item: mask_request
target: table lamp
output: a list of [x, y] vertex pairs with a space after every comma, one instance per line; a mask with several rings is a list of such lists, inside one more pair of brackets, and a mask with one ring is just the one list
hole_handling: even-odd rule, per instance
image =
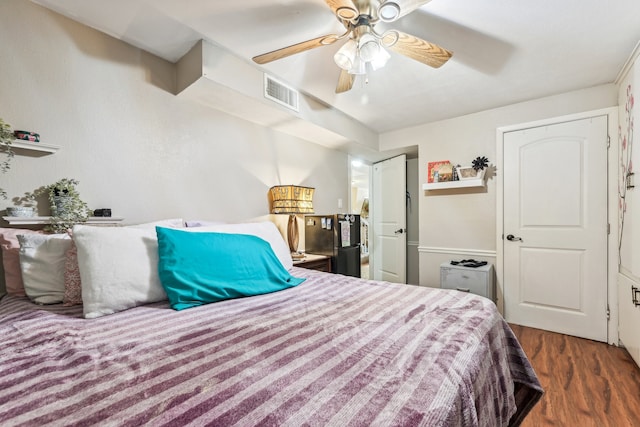
[[299, 233], [296, 215], [301, 214], [310, 214], [314, 213], [313, 206], [313, 200], [314, 188], [290, 185], [281, 185], [270, 188], [272, 203], [271, 213], [276, 214], [289, 214], [289, 220], [287, 229], [287, 233], [289, 248], [292, 253], [297, 253], [299, 241]]

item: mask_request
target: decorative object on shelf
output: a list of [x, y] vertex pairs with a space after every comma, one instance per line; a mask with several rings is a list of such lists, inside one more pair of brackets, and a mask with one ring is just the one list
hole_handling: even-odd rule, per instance
[[452, 181], [458, 181], [459, 179], [458, 168], [462, 167], [458, 164], [458, 165], [453, 166], [453, 170]]
[[93, 212], [93, 216], [98, 217], [111, 217], [112, 213], [111, 209], [107, 208], [102, 208], [100, 209], [95, 209]]
[[301, 214], [310, 214], [314, 213], [313, 206], [313, 196], [315, 189], [310, 187], [305, 187], [290, 185], [271, 186], [270, 192], [272, 204], [271, 213], [276, 214], [289, 214], [289, 220], [287, 229], [287, 233], [289, 248], [292, 253], [298, 253], [299, 237], [299, 232], [296, 215]]
[[76, 187], [79, 183], [77, 180], [73, 179], [64, 178], [54, 183], [34, 191], [35, 196], [43, 193], [48, 195], [51, 211], [51, 220], [46, 229], [55, 233], [64, 233], [75, 224], [86, 222], [89, 217], [92, 213], [85, 202], [81, 200]]
[[[14, 151], [13, 153], [12, 147], [14, 136], [10, 125], [5, 122], [1, 117], [0, 120], [0, 151], [2, 151], [4, 156], [0, 164], [0, 172], [5, 173], [9, 171], [11, 161], [14, 156]], [[3, 199], [7, 199], [6, 191], [0, 187], [0, 195]]]
[[[427, 171], [428, 175], [427, 179], [428, 183], [439, 182], [452, 181], [453, 171], [452, 166], [449, 160], [444, 160], [442, 161], [436, 161], [427, 163], [428, 169]], [[436, 176], [437, 171], [437, 180], [435, 180]]]
[[18, 207], [7, 207], [6, 210], [7, 215], [13, 217], [33, 217], [35, 213], [35, 211], [34, 207], [20, 206], [16, 206]]
[[33, 142], [40, 142], [40, 135], [37, 133], [28, 131], [20, 130], [15, 130], [13, 133], [15, 138], [21, 140], [23, 140]]
[[484, 177], [484, 169], [477, 170], [472, 167], [474, 166], [462, 166], [457, 168], [459, 180], [464, 180], [479, 179]]
[[486, 157], [482, 156], [483, 157], [478, 157], [474, 160], [472, 161], [472, 165], [474, 170], [482, 170], [487, 167], [488, 167], [488, 160]]
[[[35, 209], [37, 205], [37, 195], [38, 191], [42, 192], [42, 190], [37, 190], [33, 192], [25, 192], [22, 197], [15, 197], [11, 199], [17, 209], [24, 208], [25, 212], [30, 209], [35, 215]], [[10, 216], [26, 216], [24, 215], [12, 215], [9, 211], [9, 209], [13, 209], [15, 208], [7, 208], [7, 214]], [[33, 216], [32, 214], [27, 216]]]
[[472, 166], [462, 166], [457, 168], [458, 175], [460, 180], [479, 179], [484, 178], [485, 168], [488, 168], [488, 159], [483, 156], [482, 157], [478, 157], [472, 161]]

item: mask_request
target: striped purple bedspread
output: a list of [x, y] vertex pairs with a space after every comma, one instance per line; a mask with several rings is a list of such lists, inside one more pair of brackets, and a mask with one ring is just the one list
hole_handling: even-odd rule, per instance
[[0, 302], [0, 426], [72, 426], [207, 426], [486, 426], [517, 425], [539, 398], [543, 390], [515, 337], [490, 300], [459, 292], [370, 281], [295, 268], [292, 274], [309, 279], [297, 287], [271, 294], [222, 302], [177, 312], [162, 303], [143, 306], [93, 320], [81, 318], [81, 307], [37, 306], [23, 298], [5, 297]]

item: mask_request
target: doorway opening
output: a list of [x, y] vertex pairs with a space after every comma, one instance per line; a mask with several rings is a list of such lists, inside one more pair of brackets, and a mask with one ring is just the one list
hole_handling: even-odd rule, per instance
[[370, 190], [370, 182], [371, 166], [364, 163], [358, 160], [351, 160], [351, 172], [350, 213], [360, 215], [360, 220], [361, 228], [360, 232], [361, 236], [361, 247], [360, 251], [361, 267], [361, 278], [370, 279], [369, 266], [369, 212]]

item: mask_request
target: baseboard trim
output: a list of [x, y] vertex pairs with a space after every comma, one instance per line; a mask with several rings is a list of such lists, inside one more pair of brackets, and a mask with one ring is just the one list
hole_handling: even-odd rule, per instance
[[418, 253], [433, 253], [451, 255], [476, 256], [495, 258], [496, 256], [496, 251], [484, 250], [469, 249], [459, 248], [452, 248], [434, 247], [418, 246]]

